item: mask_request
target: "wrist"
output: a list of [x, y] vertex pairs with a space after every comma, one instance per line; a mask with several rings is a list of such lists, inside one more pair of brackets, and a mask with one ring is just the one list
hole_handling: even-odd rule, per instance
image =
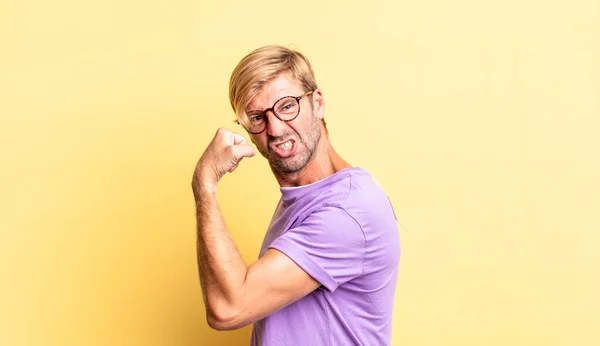
[[198, 172], [197, 171], [193, 178], [192, 186], [195, 198], [197, 199], [203, 195], [208, 194], [215, 194], [217, 187], [217, 182], [213, 179], [211, 179], [209, 175]]

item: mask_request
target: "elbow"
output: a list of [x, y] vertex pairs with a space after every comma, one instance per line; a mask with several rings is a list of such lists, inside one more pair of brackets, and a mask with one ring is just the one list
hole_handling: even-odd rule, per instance
[[210, 327], [215, 330], [222, 331], [226, 331], [239, 329], [249, 324], [244, 322], [240, 317], [239, 312], [233, 309], [222, 309], [218, 311], [207, 310], [207, 322]]
[[234, 323], [229, 319], [218, 318], [214, 316], [209, 314], [208, 316], [207, 314], [207, 322], [210, 328], [211, 328], [218, 331], [225, 331], [238, 329], [233, 327]]

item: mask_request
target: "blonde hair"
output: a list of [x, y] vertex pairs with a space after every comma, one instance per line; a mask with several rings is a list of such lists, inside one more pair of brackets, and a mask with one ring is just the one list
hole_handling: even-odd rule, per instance
[[229, 97], [231, 105], [241, 125], [245, 125], [249, 122], [245, 111], [247, 106], [260, 90], [264, 84], [276, 77], [281, 73], [289, 73], [294, 78], [300, 81], [305, 91], [317, 89], [317, 85], [311, 65], [307, 58], [300, 52], [278, 45], [269, 45], [257, 49], [251, 52], [240, 61], [232, 73], [229, 86]]

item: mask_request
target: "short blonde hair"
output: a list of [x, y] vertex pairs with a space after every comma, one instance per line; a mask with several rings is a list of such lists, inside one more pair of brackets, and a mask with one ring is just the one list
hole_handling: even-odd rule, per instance
[[232, 107], [237, 116], [237, 120], [243, 125], [248, 124], [248, 119], [245, 111], [251, 101], [257, 94], [264, 84], [276, 77], [281, 73], [289, 73], [294, 78], [300, 81], [305, 91], [317, 89], [317, 85], [311, 65], [307, 58], [300, 52], [278, 45], [269, 45], [257, 49], [251, 52], [240, 61], [232, 73], [229, 86], [229, 98]]

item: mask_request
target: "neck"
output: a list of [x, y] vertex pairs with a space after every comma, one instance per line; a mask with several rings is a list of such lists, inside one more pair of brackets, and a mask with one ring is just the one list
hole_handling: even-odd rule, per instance
[[323, 179], [343, 169], [351, 167], [348, 163], [339, 156], [332, 146], [327, 135], [321, 137], [320, 143], [308, 163], [300, 171], [292, 173], [281, 173], [273, 170], [274, 175], [281, 187], [291, 187], [307, 185]]

